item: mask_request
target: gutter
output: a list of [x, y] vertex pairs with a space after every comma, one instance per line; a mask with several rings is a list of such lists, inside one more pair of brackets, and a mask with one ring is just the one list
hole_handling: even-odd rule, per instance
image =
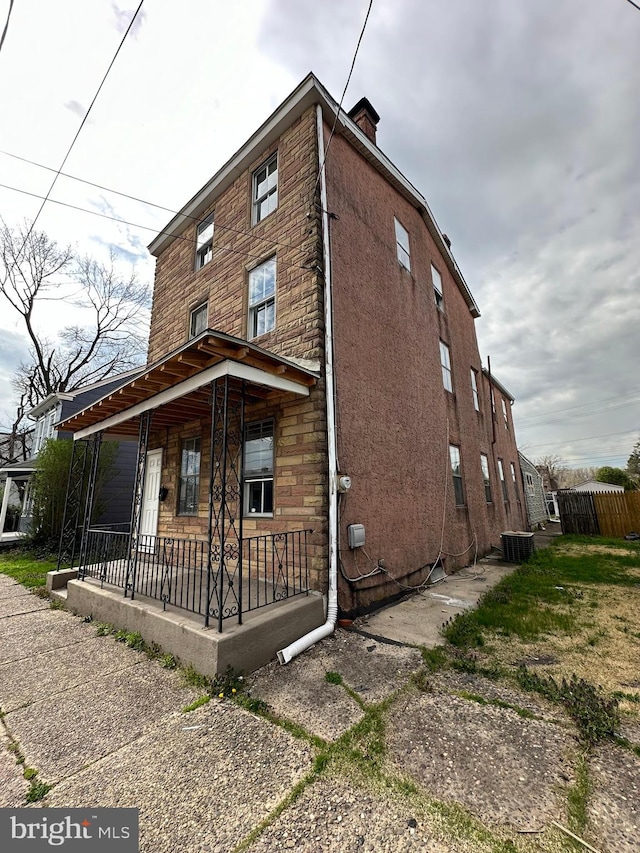
[[306, 634], [285, 648], [277, 652], [278, 661], [284, 665], [313, 645], [331, 634], [335, 629], [338, 611], [337, 569], [338, 557], [338, 529], [337, 454], [334, 363], [333, 358], [333, 319], [331, 273], [331, 261], [329, 241], [329, 225], [324, 164], [323, 116], [322, 108], [318, 103], [316, 110], [319, 166], [321, 178], [320, 184], [322, 219], [324, 274], [325, 354], [325, 392], [327, 411], [328, 463], [329, 485], [329, 583], [326, 621], [323, 625]]

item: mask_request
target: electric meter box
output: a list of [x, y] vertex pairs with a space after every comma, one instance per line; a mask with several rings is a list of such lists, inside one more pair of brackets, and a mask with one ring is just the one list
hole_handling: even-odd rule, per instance
[[347, 527], [348, 535], [348, 543], [350, 548], [353, 549], [363, 547], [365, 543], [365, 527], [361, 524], [352, 524]]

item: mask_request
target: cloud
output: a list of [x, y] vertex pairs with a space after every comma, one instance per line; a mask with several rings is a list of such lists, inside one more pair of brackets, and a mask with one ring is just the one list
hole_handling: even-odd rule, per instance
[[70, 100], [63, 105], [72, 112], [81, 118], [81, 119], [85, 117], [86, 111], [85, 107], [79, 102], [75, 100]]
[[0, 329], [0, 425], [7, 424], [13, 411], [14, 392], [11, 383], [14, 374], [21, 362], [28, 359], [28, 344], [26, 338], [17, 332], [7, 329]]
[[[113, 2], [111, 4], [115, 19], [115, 27], [121, 34], [125, 33], [130, 23], [136, 9], [129, 9], [121, 8], [117, 3]], [[143, 8], [138, 14], [129, 34], [129, 36], [136, 37], [141, 29], [146, 18], [146, 13]]]
[[[146, 246], [137, 232], [130, 226], [124, 222], [116, 221], [131, 218], [121, 212], [102, 195], [90, 201], [90, 206], [114, 220], [106, 225], [99, 234], [92, 234], [90, 240], [95, 244], [113, 251], [116, 256], [129, 263], [148, 262], [149, 254]], [[114, 234], [113, 239], [107, 239], [102, 235]], [[139, 209], [134, 215], [140, 217]]]
[[[379, 0], [373, 7], [344, 106], [347, 110], [365, 94], [381, 115], [377, 138], [382, 149], [427, 199], [441, 227], [452, 239], [452, 248], [482, 312], [477, 331], [482, 355], [490, 355], [495, 373], [516, 397], [515, 420], [530, 424], [532, 415], [577, 403], [590, 403], [593, 418], [522, 430], [522, 441], [533, 446], [556, 441], [558, 452], [628, 455], [626, 440], [572, 444], [573, 438], [615, 431], [596, 412], [598, 401], [637, 387], [640, 271], [640, 172], [636, 166], [640, 136], [640, 104], [634, 92], [640, 17], [631, 7], [572, 0], [541, 0], [533, 5], [502, 0], [484, 5], [468, 0], [449, 5], [431, 0]], [[365, 11], [352, 5], [304, 2], [270, 3], [257, 38], [263, 52], [300, 78], [311, 68], [339, 99]], [[639, 430], [640, 405], [630, 405], [615, 414], [618, 429]]]

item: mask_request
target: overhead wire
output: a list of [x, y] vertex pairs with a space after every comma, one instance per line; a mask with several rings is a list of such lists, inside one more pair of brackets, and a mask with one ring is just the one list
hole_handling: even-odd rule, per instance
[[[55, 204], [85, 213], [107, 219], [125, 225], [159, 234], [163, 234], [188, 243], [195, 245], [197, 240], [176, 233], [160, 230], [155, 226], [147, 226], [107, 214], [55, 199], [47, 198], [48, 203]], [[252, 255], [248, 252], [223, 246], [216, 246], [212, 259], [220, 253], [225, 252], [242, 255], [248, 258], [260, 261], [264, 260], [263, 256]], [[44, 198], [41, 195], [2, 183], [0, 183], [0, 188], [6, 189], [36, 198]], [[278, 263], [280, 267], [308, 270], [307, 266], [283, 262], [279, 258]]]
[[315, 193], [325, 167], [329, 152], [330, 147], [335, 131], [345, 95], [351, 79], [358, 53], [364, 34], [373, 4], [373, 0], [370, 0], [353, 56], [350, 68], [342, 94], [340, 99], [332, 128], [323, 155], [323, 159], [319, 169], [314, 190]]
[[0, 37], [0, 51], [2, 50], [8, 30], [10, 19], [14, 4], [14, 0], [9, 0], [9, 8], [7, 13], [7, 17], [5, 23], [2, 34]]
[[[179, 215], [198, 224], [204, 222], [203, 218], [191, 215], [132, 195], [65, 172], [59, 171], [60, 176], [104, 191], [174, 215]], [[271, 244], [295, 250], [297, 248], [290, 244], [227, 225], [214, 220], [214, 229], [220, 229], [246, 236]], [[8, 151], [0, 150], [0, 154], [26, 163], [48, 171], [57, 172], [54, 168]]]
[[36, 215], [32, 221], [19, 251], [14, 260], [14, 265], [17, 264], [28, 241], [57, 181], [60, 174], [70, 155], [96, 101], [119, 54], [122, 47], [145, 1], [141, 0], [129, 23], [103, 77], [85, 114], [76, 133], [73, 138], [48, 190]]

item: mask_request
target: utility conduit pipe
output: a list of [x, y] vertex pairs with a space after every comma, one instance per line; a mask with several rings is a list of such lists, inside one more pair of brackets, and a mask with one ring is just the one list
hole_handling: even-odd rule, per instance
[[329, 225], [324, 162], [324, 141], [322, 107], [316, 104], [316, 114], [318, 149], [318, 160], [321, 179], [320, 184], [322, 219], [324, 273], [325, 355], [325, 391], [327, 411], [328, 465], [329, 483], [329, 583], [326, 622], [283, 649], [277, 652], [279, 663], [285, 664], [317, 642], [334, 632], [338, 613], [338, 527], [337, 454], [336, 431], [335, 386], [333, 351], [333, 320], [331, 274], [331, 262], [329, 240]]

